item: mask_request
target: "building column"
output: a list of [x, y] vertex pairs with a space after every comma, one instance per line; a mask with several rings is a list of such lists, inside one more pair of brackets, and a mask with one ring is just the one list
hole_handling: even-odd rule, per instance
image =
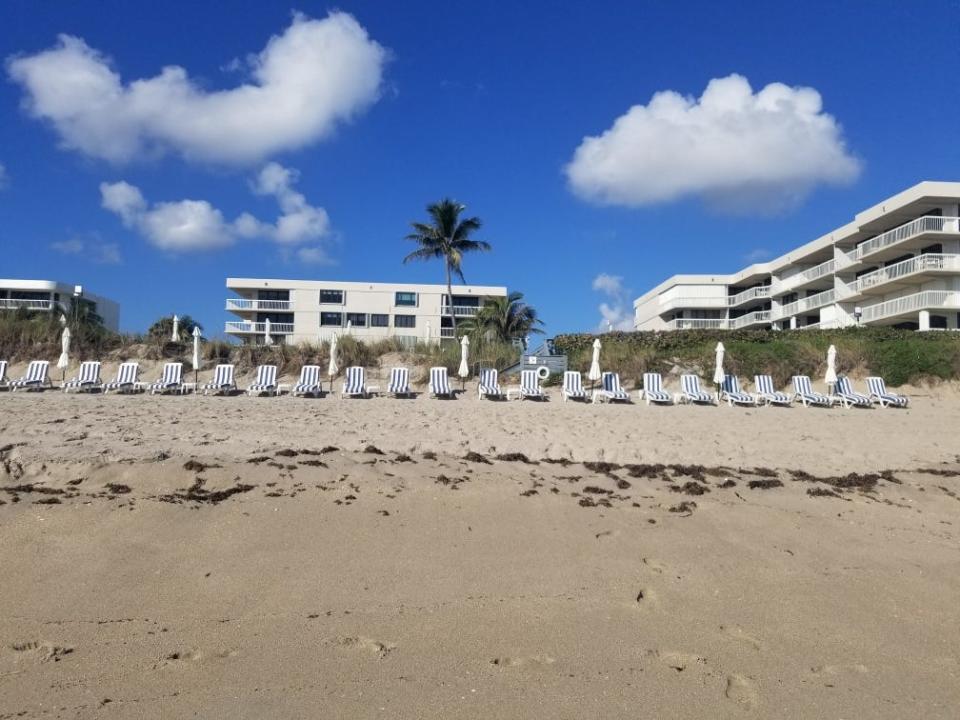
[[919, 315], [918, 322], [920, 331], [930, 331], [930, 311], [926, 310], [920, 310]]
[[797, 316], [795, 315], [789, 318], [789, 326], [791, 330], [793, 330], [797, 329]]

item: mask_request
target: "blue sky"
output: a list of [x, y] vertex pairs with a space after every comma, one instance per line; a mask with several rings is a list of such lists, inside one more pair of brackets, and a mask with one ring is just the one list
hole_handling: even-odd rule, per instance
[[[468, 282], [505, 285], [525, 293], [553, 333], [597, 328], [603, 302], [610, 323], [629, 317], [631, 298], [676, 272], [724, 272], [783, 252], [852, 219], [853, 214], [923, 179], [960, 180], [960, 105], [956, 86], [960, 71], [960, 2], [916, 3], [598, 3], [350, 2], [334, 7], [317, 3], [79, 3], [12, 0], [4, 4], [0, 51], [5, 60], [0, 91], [0, 275], [75, 281], [121, 302], [123, 329], [141, 330], [163, 313], [191, 313], [215, 336], [223, 327], [226, 276], [442, 282], [440, 264], [402, 265], [408, 221], [422, 218], [424, 205], [449, 194], [482, 218], [493, 253], [467, 259]], [[158, 80], [163, 67], [182, 67]]]

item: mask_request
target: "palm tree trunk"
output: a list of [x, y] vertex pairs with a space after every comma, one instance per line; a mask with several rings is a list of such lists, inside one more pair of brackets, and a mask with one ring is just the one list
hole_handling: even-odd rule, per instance
[[[452, 290], [451, 271], [449, 260], [446, 260], [446, 269], [447, 291], [448, 289], [447, 299], [449, 311], [451, 318], [451, 322], [453, 330], [453, 335], [456, 339], [456, 319], [453, 308]], [[441, 340], [442, 338], [442, 328], [441, 330]]]

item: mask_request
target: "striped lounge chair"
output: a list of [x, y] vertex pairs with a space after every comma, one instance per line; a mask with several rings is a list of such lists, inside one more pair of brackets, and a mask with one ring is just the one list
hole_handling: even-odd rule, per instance
[[776, 390], [771, 375], [755, 375], [754, 380], [758, 399], [768, 405], [774, 405], [789, 406], [792, 401], [791, 397], [785, 393]]
[[17, 380], [10, 382], [10, 388], [14, 391], [21, 389], [30, 390], [41, 390], [51, 386], [48, 374], [49, 365], [49, 361], [31, 361], [24, 376]]
[[257, 368], [255, 379], [248, 387], [247, 394], [253, 396], [272, 395], [276, 395], [278, 391], [277, 380], [277, 367], [274, 365], [262, 365]]
[[387, 390], [388, 394], [397, 397], [410, 397], [413, 393], [409, 384], [409, 369], [405, 367], [395, 367], [391, 369]]
[[219, 364], [215, 368], [212, 380], [202, 386], [203, 394], [224, 394], [236, 391], [237, 387], [234, 380], [234, 364]]
[[111, 391], [128, 393], [136, 390], [136, 386], [139, 374], [139, 363], [135, 362], [124, 362], [119, 366], [116, 378], [105, 384], [103, 389], [105, 393]]
[[564, 402], [568, 400], [587, 400], [587, 394], [582, 385], [582, 377], [580, 371], [565, 371], [564, 374], [562, 392], [562, 399]]
[[681, 375], [681, 393], [684, 400], [689, 403], [702, 404], [714, 404], [714, 396], [710, 393], [706, 392], [701, 388], [699, 376], [691, 374]]
[[800, 400], [804, 407], [815, 406], [832, 406], [836, 398], [813, 391], [809, 376], [793, 376], [792, 381], [796, 400]]
[[541, 389], [539, 375], [537, 370], [522, 370], [520, 380], [520, 399], [531, 399], [544, 400], [548, 399], [547, 394]]
[[363, 367], [355, 366], [347, 368], [342, 390], [341, 397], [359, 397], [366, 398], [369, 394], [366, 388], [365, 381], [365, 372]]
[[0, 361], [0, 388], [7, 388], [9, 385], [9, 381], [7, 378], [6, 374], [8, 363], [8, 361]]
[[448, 372], [446, 367], [431, 367], [430, 372], [429, 391], [431, 395], [437, 398], [444, 397], [453, 399], [454, 395], [449, 385], [448, 376]]
[[897, 407], [904, 408], [908, 406], [909, 402], [909, 398], [905, 396], [888, 392], [886, 388], [884, 378], [873, 376], [866, 379], [870, 397], [874, 401], [882, 406], [880, 407]]
[[654, 403], [668, 404], [672, 403], [672, 398], [670, 394], [663, 390], [662, 377], [660, 373], [645, 373], [643, 376], [643, 389], [640, 394], [641, 398], [645, 400], [647, 405]]
[[729, 374], [725, 374], [723, 382], [721, 385], [721, 400], [725, 400], [731, 406], [735, 404], [740, 405], [750, 405], [755, 406], [758, 404], [758, 400], [754, 395], [743, 390], [736, 375]]
[[601, 378], [601, 389], [596, 393], [595, 397], [610, 402], [630, 402], [630, 395], [622, 388], [618, 373], [612, 372], [603, 372]]
[[848, 376], [839, 376], [836, 383], [835, 394], [845, 408], [856, 407], [862, 407], [867, 408], [872, 407], [873, 403], [870, 397], [857, 392], [853, 388]]
[[96, 361], [86, 361], [81, 363], [78, 376], [64, 383], [61, 387], [63, 392], [68, 392], [72, 390], [78, 392], [89, 392], [102, 389], [102, 384], [100, 376], [101, 370], [101, 363]]
[[503, 399], [504, 395], [502, 390], [498, 382], [498, 371], [495, 369], [481, 369], [479, 374], [478, 393], [478, 400], [485, 397], [493, 399]]
[[303, 396], [310, 395], [314, 397], [320, 396], [322, 392], [321, 373], [321, 367], [317, 365], [304, 365], [302, 367], [298, 382], [291, 390], [291, 396]]
[[149, 385], [149, 392], [153, 394], [180, 393], [183, 389], [182, 375], [183, 363], [165, 363], [161, 378]]

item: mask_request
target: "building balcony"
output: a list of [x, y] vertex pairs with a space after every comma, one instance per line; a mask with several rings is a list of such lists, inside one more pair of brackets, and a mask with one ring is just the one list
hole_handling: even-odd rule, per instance
[[674, 330], [699, 330], [728, 329], [728, 321], [725, 319], [674, 319], [667, 322], [667, 329]]
[[0, 300], [0, 309], [18, 309], [23, 308], [29, 310], [51, 311], [55, 308], [64, 309], [64, 305], [58, 302], [50, 300], [22, 299], [11, 299], [5, 298]]
[[771, 294], [771, 290], [770, 286], [758, 286], [746, 290], [727, 298], [727, 303], [729, 307], [733, 307], [742, 305], [752, 301], [761, 300], [765, 300], [769, 298]]
[[675, 309], [726, 309], [729, 305], [729, 298], [726, 296], [713, 296], [711, 297], [676, 297], [665, 299], [661, 298], [659, 311], [661, 314]]
[[930, 239], [924, 236], [933, 235], [960, 236], [960, 218], [952, 217], [924, 216], [881, 234], [862, 243], [844, 255], [850, 264], [881, 261], [902, 253], [911, 242], [921, 239], [926, 242]]
[[740, 329], [754, 325], [767, 324], [771, 322], [771, 317], [772, 313], [769, 311], [757, 311], [729, 320], [729, 329]]
[[[458, 306], [456, 305], [452, 307], [453, 312], [452, 314], [456, 316], [476, 316], [481, 307], [475, 306]], [[441, 306], [441, 315], [446, 316], [451, 315], [451, 306], [447, 305]]]
[[440, 327], [440, 337], [443, 339], [452, 339], [456, 337], [455, 332], [455, 328]]
[[[227, 322], [225, 325], [225, 332], [231, 334], [241, 334], [245, 335], [262, 334], [266, 334], [266, 323], [244, 322]], [[293, 334], [295, 326], [291, 323], [271, 323], [270, 328], [271, 335]]]
[[261, 300], [241, 298], [228, 298], [226, 301], [226, 310], [233, 312], [243, 312], [250, 311], [254, 312], [267, 311], [282, 311], [289, 312], [293, 310], [293, 304], [291, 301], [275, 300]]
[[788, 318], [792, 316], [810, 311], [824, 306], [833, 304], [836, 300], [836, 294], [835, 290], [827, 290], [782, 306], [776, 314], [777, 318]]
[[831, 259], [793, 275], [775, 282], [775, 292], [779, 294], [783, 293], [815, 283], [823, 280], [828, 276], [835, 272], [836, 266], [836, 261]]
[[892, 288], [906, 280], [921, 281], [925, 278], [942, 273], [960, 273], [960, 254], [925, 254], [894, 264], [860, 276], [856, 281], [846, 284], [843, 290], [843, 297], [847, 299], [890, 292]]
[[863, 307], [861, 321], [865, 323], [896, 319], [912, 319], [920, 310], [955, 309], [960, 309], [960, 292], [952, 291], [924, 291], [918, 293]]

